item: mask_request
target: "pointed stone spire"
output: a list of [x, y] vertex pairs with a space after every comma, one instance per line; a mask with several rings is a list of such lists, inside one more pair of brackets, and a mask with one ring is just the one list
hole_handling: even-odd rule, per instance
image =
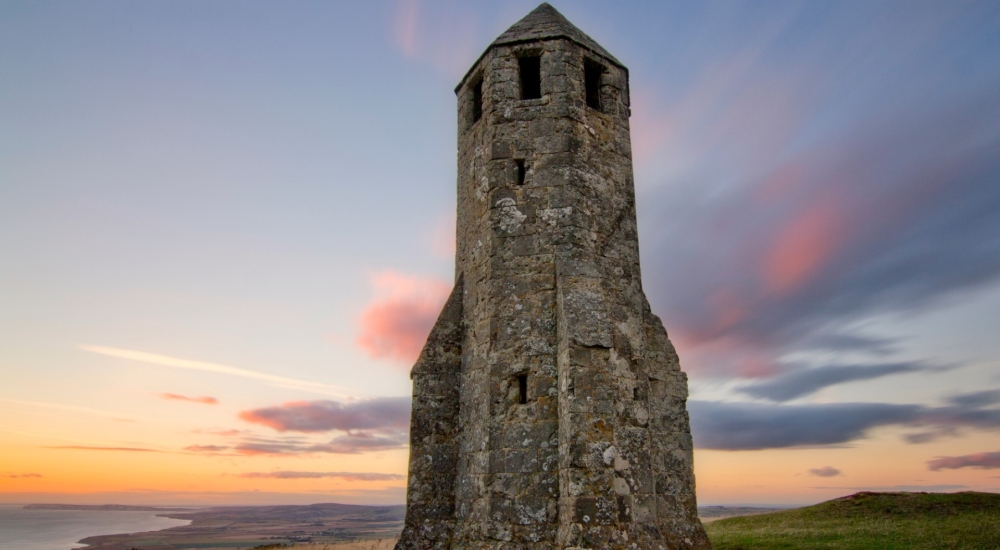
[[519, 21], [510, 27], [491, 44], [490, 48], [500, 45], [562, 37], [571, 40], [619, 66], [625, 67], [594, 40], [574, 25], [548, 3], [543, 3]]

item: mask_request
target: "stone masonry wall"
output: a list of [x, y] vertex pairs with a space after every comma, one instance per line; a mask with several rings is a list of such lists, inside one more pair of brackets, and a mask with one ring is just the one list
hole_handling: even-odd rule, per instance
[[[414, 398], [406, 529], [397, 548], [526, 549], [559, 548], [626, 549], [711, 548], [696, 513], [690, 429], [686, 410], [687, 382], [663, 325], [651, 312], [641, 286], [629, 128], [628, 74], [624, 66], [573, 40], [558, 37], [491, 46], [459, 90], [456, 287], [413, 372]], [[521, 100], [518, 57], [541, 55], [541, 99]], [[600, 110], [588, 107], [585, 97], [584, 61], [601, 64]], [[482, 80], [482, 118], [473, 121], [474, 86]], [[521, 403], [520, 379], [527, 377], [526, 403]], [[525, 166], [524, 184], [518, 184], [518, 160]]]

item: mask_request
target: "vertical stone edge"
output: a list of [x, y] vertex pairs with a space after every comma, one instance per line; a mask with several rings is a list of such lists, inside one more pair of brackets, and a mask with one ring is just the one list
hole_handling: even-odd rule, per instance
[[651, 312], [643, 294], [643, 320], [646, 342], [644, 369], [649, 381], [649, 437], [655, 492], [653, 504], [655, 521], [661, 534], [671, 548], [698, 550], [712, 550], [713, 546], [698, 516], [693, 459], [693, 444], [686, 404], [688, 396], [687, 375], [680, 369], [679, 358], [660, 318]]
[[454, 526], [456, 468], [458, 460], [458, 434], [460, 375], [462, 355], [463, 323], [463, 276], [459, 275], [454, 287], [437, 320], [411, 372], [413, 391], [410, 427], [410, 449], [405, 524], [395, 550], [450, 549]]

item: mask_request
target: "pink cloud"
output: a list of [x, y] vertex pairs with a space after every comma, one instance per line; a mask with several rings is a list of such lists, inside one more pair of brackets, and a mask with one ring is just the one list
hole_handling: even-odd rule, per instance
[[387, 358], [409, 363], [416, 359], [451, 290], [451, 284], [441, 279], [415, 277], [391, 271], [384, 271], [374, 275], [371, 280], [377, 296], [362, 312], [359, 319], [361, 332], [355, 344], [374, 358]]
[[413, 58], [416, 54], [418, 50], [417, 35], [418, 30], [419, 0], [400, 0], [397, 5], [394, 19], [393, 30], [393, 35], [397, 46], [406, 58]]
[[785, 294], [805, 284], [826, 264], [841, 245], [844, 235], [844, 217], [838, 204], [829, 200], [819, 200], [794, 216], [789, 223], [779, 230], [777, 237], [765, 253], [762, 277], [767, 291], [777, 294]]
[[418, 0], [398, 0], [392, 22], [392, 37], [395, 44], [404, 57], [411, 60], [428, 64], [454, 78], [459, 78], [478, 55], [478, 17], [475, 9], [462, 2], [440, 2], [425, 4]]
[[208, 396], [192, 397], [166, 392], [158, 394], [159, 397], [166, 400], [175, 400], [198, 403], [205, 404], [214, 405], [219, 403], [216, 398]]

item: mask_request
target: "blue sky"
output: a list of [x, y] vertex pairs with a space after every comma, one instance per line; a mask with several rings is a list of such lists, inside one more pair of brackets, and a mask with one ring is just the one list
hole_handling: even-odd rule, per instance
[[[0, 491], [9, 502], [45, 495], [164, 501], [223, 501], [256, 491], [261, 502], [401, 502], [406, 460], [398, 413], [409, 392], [408, 365], [452, 278], [455, 193], [455, 84], [493, 38], [536, 6], [532, 3], [401, 0], [381, 2], [7, 2], [0, 9], [0, 345]], [[1000, 6], [991, 2], [565, 2], [554, 6], [631, 69], [632, 127], [644, 286], [678, 348], [690, 381], [700, 502], [805, 503], [878, 486], [996, 490], [1000, 398], [986, 392], [1000, 388], [1000, 213]], [[354, 412], [380, 410], [377, 450], [356, 446]], [[248, 475], [265, 472], [368, 472], [368, 478]], [[332, 423], [303, 430], [293, 419], [301, 411], [318, 411]]]

